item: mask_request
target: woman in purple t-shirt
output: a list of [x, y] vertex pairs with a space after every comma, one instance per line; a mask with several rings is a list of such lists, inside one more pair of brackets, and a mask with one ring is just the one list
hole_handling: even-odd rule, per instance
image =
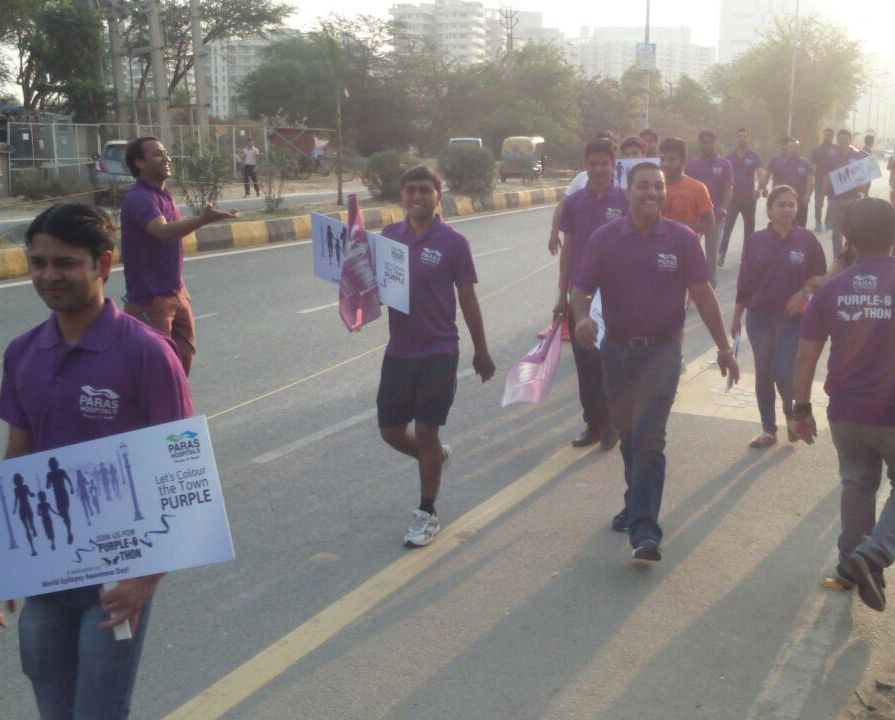
[[[762, 432], [749, 443], [752, 448], [765, 448], [777, 443], [777, 429], [775, 413], [776, 389], [782, 399], [784, 414], [788, 419], [791, 415], [793, 398], [793, 371], [802, 313], [808, 297], [807, 288], [820, 281], [826, 272], [826, 262], [822, 248], [814, 234], [794, 224], [798, 208], [798, 199], [793, 187], [779, 184], [768, 196], [767, 212], [771, 222], [765, 230], [755, 232], [745, 241], [741, 261], [731, 333], [735, 338], [742, 330], [742, 312], [747, 309], [746, 330], [754, 355], [756, 396], [762, 423]], [[790, 433], [789, 440], [793, 442], [798, 439]]]

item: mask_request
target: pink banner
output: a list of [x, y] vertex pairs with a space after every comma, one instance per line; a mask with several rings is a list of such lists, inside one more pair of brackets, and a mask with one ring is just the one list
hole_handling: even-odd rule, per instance
[[342, 320], [350, 332], [357, 331], [364, 325], [380, 317], [381, 311], [373, 259], [366, 233], [362, 214], [358, 206], [356, 194], [350, 194], [349, 199], [349, 221], [348, 244], [342, 265], [339, 294], [339, 311]]
[[506, 378], [502, 406], [517, 402], [540, 403], [548, 394], [552, 386], [559, 361], [562, 343], [561, 328], [563, 320], [558, 319], [550, 326], [545, 337], [526, 355], [510, 369]]

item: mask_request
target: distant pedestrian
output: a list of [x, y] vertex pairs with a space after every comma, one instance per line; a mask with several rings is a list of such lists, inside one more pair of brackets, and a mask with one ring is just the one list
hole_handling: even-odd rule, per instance
[[659, 135], [653, 130], [648, 128], [643, 130], [639, 133], [639, 137], [643, 140], [645, 145], [644, 152], [644, 157], [649, 158], [659, 158]]
[[680, 377], [682, 331], [685, 319], [684, 296], [689, 292], [718, 349], [717, 361], [722, 374], [738, 379], [739, 370], [727, 337], [718, 300], [708, 281], [706, 262], [697, 237], [688, 227], [661, 217], [666, 185], [662, 170], [647, 161], [631, 169], [628, 176], [629, 213], [623, 218], [601, 226], [589, 240], [584, 257], [575, 274], [571, 308], [576, 318], [575, 335], [581, 347], [593, 347], [597, 333], [593, 320], [588, 316], [589, 298], [598, 288], [601, 292], [606, 333], [601, 349], [605, 384], [613, 424], [620, 434], [625, 479], [624, 508], [612, 519], [612, 529], [629, 533], [633, 559], [659, 561], [662, 532], [658, 520], [665, 478], [665, 448], [666, 426]]
[[813, 444], [817, 431], [810, 401], [812, 382], [827, 339], [831, 340], [825, 389], [829, 399], [827, 412], [833, 443], [838, 453], [841, 489], [837, 576], [844, 585], [856, 584], [863, 603], [880, 612], [886, 607], [883, 572], [895, 559], [895, 491], [891, 490], [877, 519], [876, 500], [885, 463], [889, 480], [895, 478], [895, 323], [895, 258], [890, 255], [895, 236], [895, 207], [879, 198], [863, 198], [848, 206], [842, 219], [842, 231], [856, 254], [855, 263], [820, 287], [809, 305], [802, 326], [795, 372], [795, 403], [790, 427], [805, 442]]
[[822, 136], [822, 142], [813, 149], [808, 159], [814, 167], [814, 200], [815, 226], [814, 231], [817, 233], [831, 228], [829, 221], [829, 203], [827, 207], [827, 215], [825, 220], [823, 214], [824, 201], [829, 198], [826, 181], [829, 171], [828, 167], [831, 156], [834, 151], [834, 143], [835, 131], [830, 128], [824, 128]]
[[[809, 161], [800, 157], [800, 142], [794, 138], [787, 138], [784, 155], [775, 159], [774, 163], [767, 170], [774, 188], [783, 185], [787, 185], [795, 190], [798, 200], [798, 212], [794, 223], [801, 227], [807, 227], [808, 206], [814, 189], [814, 169]], [[766, 182], [761, 189], [766, 195]]]
[[838, 131], [836, 137], [836, 146], [828, 160], [826, 168], [828, 173], [825, 182], [830, 195], [829, 206], [829, 216], [832, 227], [832, 249], [834, 257], [838, 257], [843, 250], [842, 237], [842, 223], [846, 207], [852, 202], [862, 197], [862, 188], [858, 187], [836, 193], [829, 174], [867, 156], [851, 143], [852, 135], [850, 131], [843, 128]]
[[[442, 470], [450, 459], [451, 451], [439, 438], [440, 427], [445, 425], [456, 391], [459, 350], [459, 337], [456, 321], [456, 305], [459, 304], [474, 346], [473, 367], [484, 383], [494, 375], [495, 367], [487, 347], [483, 321], [474, 286], [477, 280], [469, 244], [465, 238], [444, 223], [436, 211], [441, 198], [441, 177], [434, 171], [420, 164], [406, 171], [401, 178], [401, 196], [406, 215], [404, 221], [385, 226], [382, 235], [406, 246], [409, 257], [410, 314], [389, 308], [389, 340], [383, 360], [377, 400], [378, 422], [382, 439], [396, 450], [417, 460], [420, 482], [420, 501], [403, 541], [410, 546], [425, 546], [432, 542], [441, 527], [435, 504], [440, 486]], [[415, 427], [411, 434], [407, 429], [412, 421]]]
[[743, 239], [748, 238], [755, 231], [755, 218], [757, 198], [759, 197], [759, 187], [764, 184], [763, 162], [760, 155], [750, 147], [751, 136], [747, 129], [741, 128], [736, 131], [736, 143], [734, 152], [726, 157], [733, 170], [733, 190], [718, 253], [718, 267], [723, 267], [733, 229], [740, 214], [743, 218], [744, 232]]
[[710, 231], [714, 223], [711, 199], [707, 187], [701, 182], [683, 173], [687, 155], [686, 143], [681, 138], [669, 137], [663, 140], [659, 148], [661, 168], [665, 179], [665, 197], [662, 215], [667, 218], [686, 225], [699, 237]]
[[716, 282], [718, 253], [721, 233], [726, 221], [727, 215], [733, 192], [733, 170], [729, 161], [717, 155], [715, 133], [710, 130], [704, 130], [699, 133], [700, 155], [686, 164], [685, 174], [703, 183], [708, 190], [713, 205], [714, 222], [705, 236], [705, 252], [710, 282], [714, 288]]
[[259, 158], [262, 152], [254, 143], [253, 138], [247, 137], [245, 146], [240, 152], [240, 158], [242, 162], [243, 172], [243, 180], [246, 199], [250, 196], [250, 181], [251, 181], [257, 196], [260, 196], [260, 187], [257, 176], [257, 167]]
[[[798, 202], [796, 192], [788, 185], [780, 185], [770, 192], [767, 202], [767, 212], [770, 222], [766, 229], [753, 234], [745, 240], [739, 271], [735, 307], [730, 330], [733, 337], [740, 333], [742, 312], [747, 309], [746, 329], [753, 352], [755, 365], [755, 389], [763, 431], [749, 443], [752, 448], [765, 448], [777, 443], [777, 427], [775, 413], [776, 389], [781, 397], [784, 415], [787, 420], [791, 417], [793, 398], [793, 370], [803, 309], [807, 302], [809, 289], [822, 281], [827, 269], [823, 249], [813, 233], [795, 224]], [[790, 433], [789, 440], [794, 442], [797, 438]]]

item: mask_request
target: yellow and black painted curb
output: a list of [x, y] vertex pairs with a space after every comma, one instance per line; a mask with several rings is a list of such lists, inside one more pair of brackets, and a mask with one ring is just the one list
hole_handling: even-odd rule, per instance
[[[188, 254], [258, 246], [274, 243], [307, 239], [311, 237], [311, 216], [307, 214], [293, 217], [207, 225], [184, 238], [184, 253]], [[486, 212], [529, 207], [558, 201], [563, 196], [565, 186], [494, 193], [478, 197], [446, 195], [442, 198], [441, 210], [443, 217], [454, 217]], [[28, 275], [27, 259], [23, 247], [0, 248], [0, 280]], [[391, 205], [362, 209], [365, 228], [380, 229], [388, 224], [399, 221], [405, 216], [400, 206]], [[330, 215], [347, 223], [347, 210]]]

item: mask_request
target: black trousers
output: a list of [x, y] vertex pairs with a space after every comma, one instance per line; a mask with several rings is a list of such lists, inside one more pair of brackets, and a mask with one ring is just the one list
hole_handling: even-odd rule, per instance
[[608, 404], [603, 385], [603, 370], [600, 350], [596, 348], [581, 348], [574, 337], [575, 319], [570, 306], [568, 313], [568, 318], [570, 337], [578, 378], [579, 396], [583, 412], [583, 419], [588, 427], [593, 428], [599, 435], [609, 427], [609, 415]]
[[742, 214], [744, 226], [744, 240], [750, 236], [755, 230], [756, 200], [753, 195], [747, 196], [738, 196], [734, 195], [731, 200], [728, 210], [725, 226], [719, 250], [719, 256], [726, 255], [729, 245], [730, 238], [737, 219], [737, 214]]
[[243, 179], [245, 194], [248, 195], [250, 186], [249, 181], [252, 181], [256, 194], [260, 193], [260, 188], [257, 177], [256, 169], [256, 165], [243, 164]]

